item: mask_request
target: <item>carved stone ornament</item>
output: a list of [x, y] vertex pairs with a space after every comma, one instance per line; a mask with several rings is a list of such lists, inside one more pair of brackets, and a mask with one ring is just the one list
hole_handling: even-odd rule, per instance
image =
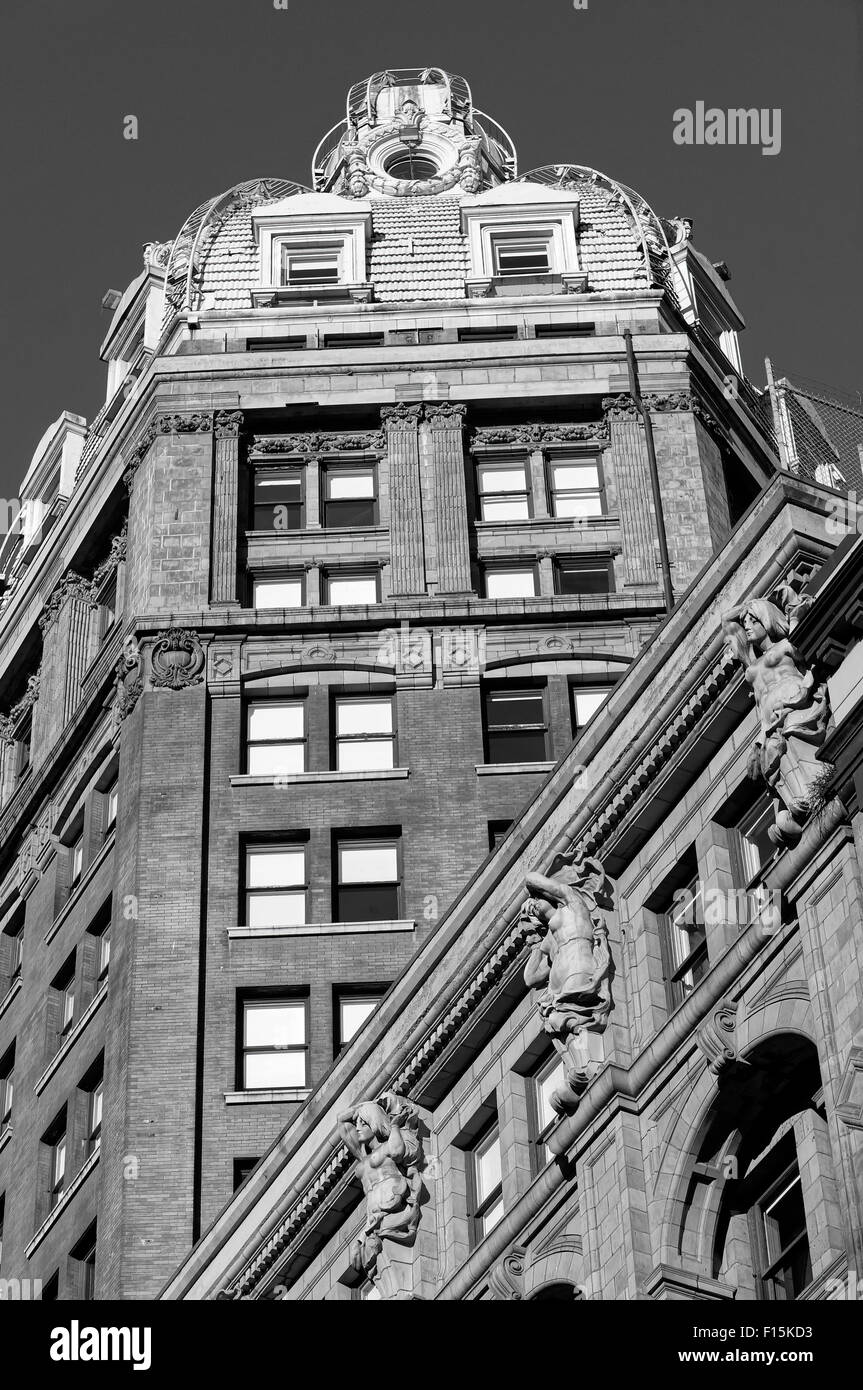
[[198, 683], [202, 680], [205, 662], [204, 652], [196, 633], [185, 629], [171, 629], [159, 633], [152, 647], [150, 657], [152, 686], [156, 688], [167, 688], [177, 691]]
[[381, 419], [384, 426], [387, 430], [402, 432], [412, 432], [417, 429], [422, 412], [422, 406], [418, 404], [397, 403], [393, 406], [385, 406], [381, 408]]
[[404, 1300], [413, 1298], [413, 1248], [420, 1219], [423, 1154], [422, 1143], [418, 1131], [419, 1117], [414, 1107], [394, 1092], [386, 1092], [379, 1101], [358, 1102], [337, 1118], [338, 1133], [355, 1161], [355, 1172], [367, 1200], [363, 1229], [351, 1249], [351, 1264], [356, 1271], [368, 1277], [385, 1300]]
[[223, 411], [216, 412], [214, 424], [214, 431], [216, 439], [227, 438], [236, 438], [239, 434], [243, 421], [243, 415], [241, 411]]
[[115, 691], [112, 709], [112, 735], [116, 735], [119, 731], [121, 724], [134, 708], [143, 691], [142, 666], [141, 657], [137, 641], [133, 635], [124, 640], [122, 654], [115, 667]]
[[558, 1114], [572, 1114], [578, 1106], [580, 1097], [601, 1066], [602, 1052], [596, 1036], [604, 1031], [613, 1005], [611, 994], [612, 964], [608, 943], [608, 931], [600, 910], [612, 908], [611, 887], [599, 861], [586, 857], [563, 863], [550, 877], [533, 871], [524, 879], [530, 895], [519, 916], [529, 927], [531, 952], [524, 974], [526, 984], [534, 990], [534, 999], [544, 1027], [564, 1063], [565, 1084], [553, 1092], [549, 1103]]
[[463, 426], [466, 409], [465, 404], [444, 402], [437, 404], [428, 404], [424, 406], [424, 418], [433, 430], [456, 429], [460, 430]]
[[496, 1301], [519, 1301], [523, 1299], [523, 1278], [526, 1266], [527, 1254], [526, 1248], [516, 1243], [491, 1271], [489, 1278], [490, 1289]]
[[39, 627], [44, 635], [57, 618], [66, 600], [70, 598], [77, 599], [92, 606], [96, 604], [93, 582], [70, 570], [57, 584], [48, 599], [39, 618]]
[[695, 1037], [698, 1046], [707, 1059], [710, 1072], [717, 1076], [722, 1074], [737, 1058], [737, 1052], [735, 1036], [737, 1012], [737, 1004], [726, 1002], [716, 1009], [704, 1023], [697, 1029]]
[[127, 467], [123, 475], [124, 486], [131, 492], [135, 474], [144, 457], [157, 436], [186, 433], [210, 433], [213, 428], [213, 419], [208, 413], [196, 412], [189, 415], [182, 415], [174, 413], [160, 415], [150, 422], [129, 454]]
[[255, 436], [250, 450], [251, 457], [270, 454], [295, 454], [314, 455], [345, 451], [384, 452], [385, 442], [383, 430], [348, 432], [301, 432], [277, 436]]
[[472, 445], [476, 447], [510, 444], [518, 444], [530, 448], [537, 449], [558, 444], [602, 442], [608, 439], [608, 424], [604, 419], [596, 422], [561, 424], [528, 424], [508, 426], [495, 426], [479, 427], [473, 432]]
[[816, 756], [826, 737], [830, 715], [827, 683], [819, 680], [789, 638], [811, 600], [799, 594], [806, 577], [793, 570], [771, 596], [779, 602], [761, 598], [746, 599], [721, 619], [730, 654], [740, 663], [753, 693], [762, 728], [749, 756], [748, 773], [753, 780], [765, 780], [777, 805], [774, 825], [767, 832], [776, 845], [795, 845], [812, 810], [814, 789], [830, 768]]

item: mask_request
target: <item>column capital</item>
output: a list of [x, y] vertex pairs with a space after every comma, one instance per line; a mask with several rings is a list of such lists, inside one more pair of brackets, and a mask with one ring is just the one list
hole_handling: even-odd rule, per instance
[[224, 410], [216, 412], [214, 422], [214, 432], [216, 439], [231, 438], [237, 437], [243, 423], [243, 413], [238, 410], [231, 411]]
[[392, 406], [381, 406], [381, 418], [382, 424], [387, 430], [402, 431], [412, 431], [417, 429], [423, 407], [419, 404], [398, 403]]
[[467, 409], [466, 404], [447, 402], [436, 404], [427, 404], [423, 407], [424, 411], [424, 418], [431, 428], [439, 430], [450, 429], [462, 430], [464, 423], [464, 417]]

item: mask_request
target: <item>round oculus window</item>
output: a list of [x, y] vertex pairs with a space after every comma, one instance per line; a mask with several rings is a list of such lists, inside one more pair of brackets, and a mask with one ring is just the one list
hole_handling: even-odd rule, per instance
[[439, 169], [437, 162], [424, 153], [412, 153], [401, 148], [387, 159], [384, 165], [385, 172], [392, 178], [405, 181], [428, 180], [434, 178], [438, 175]]

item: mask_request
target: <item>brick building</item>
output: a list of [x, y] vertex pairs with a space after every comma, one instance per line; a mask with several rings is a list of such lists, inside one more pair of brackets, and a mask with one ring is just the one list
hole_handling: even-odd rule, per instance
[[[626, 689], [656, 712], [707, 658], [665, 666], [668, 604], [751, 558], [739, 539], [768, 515], [786, 517], [789, 565], [797, 526], [822, 507], [819, 485], [780, 480], [773, 403], [743, 376], [737, 337], [744, 323], [727, 287], [727, 270], [696, 251], [687, 221], [660, 219], [639, 194], [583, 165], [547, 166], [521, 175], [507, 132], [475, 108], [465, 80], [431, 69], [377, 74], [349, 91], [345, 116], [314, 152], [311, 186], [258, 178], [201, 204], [171, 241], [147, 243], [142, 271], [123, 293], [108, 292], [107, 401], [91, 424], [67, 412], [46, 431], [23, 482], [21, 511], [0, 549], [5, 588], [0, 615], [0, 1087], [0, 1277], [40, 1280], [47, 1295], [144, 1298], [155, 1296], [242, 1184], [242, 1202], [330, 1134], [329, 1098], [380, 1034], [399, 998], [407, 1014], [386, 1033], [386, 1049], [417, 1023], [416, 971], [457, 935], [459, 971], [468, 971], [491, 918], [462, 917], [483, 884], [566, 824], [580, 781], [570, 748], [594, 748]], [[662, 984], [646, 975], [642, 1038], [660, 1023]], [[457, 1142], [439, 1153], [464, 1153], [475, 1126], [460, 1101]], [[810, 571], [831, 548], [827, 538], [809, 556]], [[528, 1014], [507, 985], [497, 999]]]

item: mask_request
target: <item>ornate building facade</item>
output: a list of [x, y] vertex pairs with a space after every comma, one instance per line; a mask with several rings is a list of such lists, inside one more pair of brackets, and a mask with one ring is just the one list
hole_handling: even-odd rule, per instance
[[[835, 543], [823, 527], [835, 475], [780, 472], [776, 401], [745, 379], [727, 271], [695, 250], [690, 222], [658, 217], [640, 195], [584, 165], [550, 165], [522, 174], [507, 132], [477, 109], [464, 79], [427, 69], [376, 74], [350, 90], [344, 117], [315, 151], [311, 186], [258, 178], [205, 201], [170, 241], [146, 245], [143, 270], [123, 293], [109, 292], [108, 398], [92, 424], [66, 413], [45, 433], [22, 485], [22, 511], [0, 550], [5, 589], [0, 616], [0, 1087], [0, 1277], [31, 1278], [56, 1297], [178, 1297], [529, 1296], [556, 1282], [606, 1297], [746, 1286], [743, 1222], [700, 1171], [733, 1156], [741, 1183], [749, 1171], [726, 1127], [775, 1091], [785, 1146], [822, 1193], [820, 1272], [840, 1267], [836, 1233], [849, 1218], [850, 1140], [837, 1136], [819, 1029], [832, 1027], [833, 1070], [846, 1064], [852, 1017], [816, 1011], [803, 935], [809, 898], [853, 873], [846, 819], [799, 890], [783, 877], [811, 839], [813, 764], [764, 768], [761, 801], [739, 775], [755, 718], [725, 638], [749, 668], [746, 620], [719, 616], [781, 587], [786, 626]], [[781, 927], [712, 930], [699, 917], [705, 887], [757, 886], [768, 862], [786, 890]], [[763, 994], [766, 1011], [796, 1009], [791, 1046], [746, 1020]], [[656, 1184], [690, 1227], [652, 1244]], [[769, 796], [782, 803], [786, 842], [761, 860]], [[717, 1209], [731, 1233], [707, 1273], [705, 1211]], [[799, 737], [816, 751], [828, 729], [826, 696]], [[577, 952], [576, 981], [560, 981], [559, 936]], [[668, 903], [694, 884], [687, 922]]]

